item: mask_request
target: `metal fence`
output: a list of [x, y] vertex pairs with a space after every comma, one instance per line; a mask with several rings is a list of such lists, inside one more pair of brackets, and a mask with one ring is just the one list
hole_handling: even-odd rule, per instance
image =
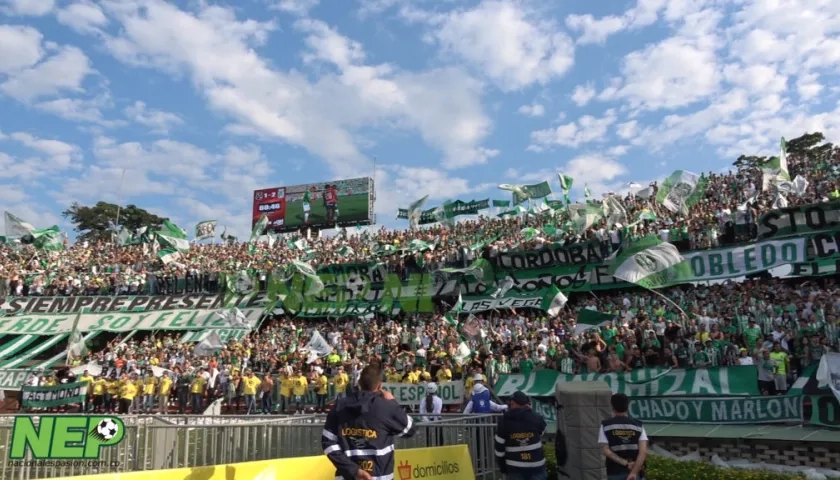
[[[119, 444], [102, 450], [100, 459], [94, 462], [66, 460], [46, 461], [27, 460], [21, 465], [7, 461], [12, 438], [13, 416], [0, 416], [0, 447], [3, 451], [3, 461], [0, 465], [0, 480], [23, 480], [172, 468], [195, 467], [284, 458], [322, 455], [320, 439], [325, 415], [270, 416], [194, 416], [148, 415], [122, 417], [126, 427], [124, 438]], [[488, 479], [502, 478], [496, 470], [493, 446], [497, 415], [474, 415], [452, 414], [443, 416], [439, 421], [416, 423], [418, 430], [415, 437], [397, 440], [397, 448], [420, 448], [464, 444], [468, 445], [477, 478]]]

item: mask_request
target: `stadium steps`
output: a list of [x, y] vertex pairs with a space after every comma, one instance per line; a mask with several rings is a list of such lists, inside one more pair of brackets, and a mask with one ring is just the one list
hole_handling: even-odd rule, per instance
[[[64, 351], [46, 360], [40, 362], [31, 367], [32, 369], [37, 370], [46, 370], [50, 368], [56, 364], [62, 361], [62, 359], [66, 357], [67, 353], [68, 352]], [[93, 331], [84, 336], [84, 340], [85, 344], [94, 339], [98, 335], [103, 332], [99, 331]]]
[[0, 347], [0, 360], [4, 360], [12, 357], [20, 351], [24, 349], [37, 340], [41, 336], [37, 335], [14, 335], [9, 337], [11, 339]]
[[7, 369], [14, 368], [22, 364], [47, 350], [57, 344], [65, 340], [69, 337], [69, 334], [64, 334], [60, 335], [56, 335], [48, 338], [48, 340], [42, 343], [33, 349], [18, 357], [11, 360], [7, 360], [1, 363], [0, 364], [0, 369]]

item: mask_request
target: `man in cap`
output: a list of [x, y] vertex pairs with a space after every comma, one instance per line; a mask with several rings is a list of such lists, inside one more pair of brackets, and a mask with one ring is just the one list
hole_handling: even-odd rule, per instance
[[473, 413], [479, 414], [505, 411], [508, 407], [505, 405], [497, 404], [491, 400], [491, 394], [484, 384], [485, 380], [483, 374], [476, 374], [473, 378], [474, 383], [470, 399], [465, 408], [464, 413], [468, 414]]
[[530, 407], [531, 402], [528, 396], [521, 391], [516, 391], [513, 395], [510, 408], [504, 414], [497, 426], [495, 437], [495, 455], [499, 468], [508, 480], [547, 480], [546, 464], [541, 440], [547, 426], [542, 416], [533, 411]]

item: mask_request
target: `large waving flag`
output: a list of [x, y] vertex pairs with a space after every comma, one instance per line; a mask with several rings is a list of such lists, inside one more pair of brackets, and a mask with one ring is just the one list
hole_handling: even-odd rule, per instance
[[610, 273], [615, 277], [640, 286], [650, 289], [666, 286], [673, 282], [669, 279], [684, 276], [674, 269], [691, 268], [674, 245], [664, 242], [657, 237], [647, 237], [624, 248], [615, 259], [609, 269]]

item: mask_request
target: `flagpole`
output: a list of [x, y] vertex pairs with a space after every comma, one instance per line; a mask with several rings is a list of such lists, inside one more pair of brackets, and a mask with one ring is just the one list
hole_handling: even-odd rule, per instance
[[119, 226], [119, 222], [122, 198], [124, 181], [125, 172], [125, 168], [122, 169], [120, 185], [118, 193], [118, 200], [116, 213], [114, 229], [116, 235], [117, 227]]

